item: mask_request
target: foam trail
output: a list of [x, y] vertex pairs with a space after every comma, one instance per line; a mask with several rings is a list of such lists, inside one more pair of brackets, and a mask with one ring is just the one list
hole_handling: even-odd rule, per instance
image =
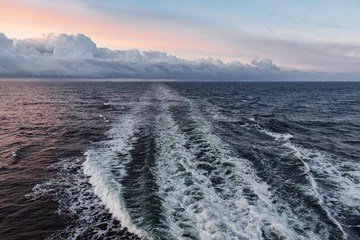
[[[354, 223], [354, 222], [359, 223], [358, 217], [360, 216], [360, 173], [359, 175], [360, 170], [359, 166], [348, 160], [339, 158], [330, 154], [320, 151], [307, 149], [300, 147], [296, 147], [296, 150], [301, 154], [301, 158], [305, 163], [314, 182], [319, 184], [315, 186], [318, 193], [321, 204], [327, 211], [332, 220], [335, 221], [344, 234], [344, 238], [347, 238], [347, 234], [344, 230], [343, 225], [346, 227], [354, 227], [350, 225]], [[341, 219], [344, 224], [340, 223], [337, 219]], [[319, 185], [323, 187], [318, 187]]]
[[[301, 235], [294, 229], [294, 225], [299, 224], [297, 228], [304, 228], [297, 216], [292, 214], [288, 206], [280, 206], [287, 211], [281, 213], [277, 211], [278, 207], [266, 183], [260, 181], [256, 176], [251, 165], [247, 160], [236, 157], [228, 146], [212, 133], [211, 125], [203, 118], [190, 101], [163, 87], [160, 87], [158, 96], [161, 101], [161, 113], [158, 117], [157, 131], [158, 135], [157, 144], [159, 148], [156, 169], [159, 188], [159, 193], [164, 200], [169, 221], [170, 228], [174, 235], [196, 239], [262, 239], [264, 235], [268, 238], [276, 237], [283, 239], [319, 239], [323, 238], [313, 231]], [[180, 112], [188, 122], [189, 126], [181, 126], [176, 123], [171, 104], [186, 105], [189, 112]]]
[[[291, 142], [293, 136], [288, 133], [276, 133], [263, 128], [258, 124], [254, 118], [250, 118], [250, 123], [245, 123], [243, 127], [249, 129], [254, 128], [263, 133], [274, 138], [277, 142], [281, 143], [282, 148], [295, 157], [300, 160], [303, 166], [303, 170], [306, 174], [310, 187], [306, 186], [299, 187], [305, 195], [310, 195], [317, 199], [318, 203], [326, 213], [328, 218], [333, 222], [342, 233], [342, 238], [347, 239], [348, 235], [343, 227], [357, 227], [357, 225], [348, 224], [344, 223], [344, 219], [352, 218], [357, 219], [360, 214], [360, 188], [358, 183], [360, 182], [360, 170], [358, 166], [349, 160], [343, 159], [324, 152], [312, 149], [307, 149], [296, 145]], [[220, 119], [229, 122], [235, 121], [220, 114], [216, 106], [210, 104], [212, 116], [216, 120]], [[338, 219], [343, 219], [342, 224]], [[216, 111], [215, 115], [212, 111]], [[355, 220], [356, 224], [359, 222]]]
[[[359, 216], [360, 198], [359, 192], [360, 188], [356, 182], [360, 182], [359, 169], [355, 169], [354, 165], [350, 164], [353, 171], [346, 171], [346, 175], [351, 177], [344, 177], [345, 172], [340, 170], [340, 165], [346, 165], [350, 163], [335, 161], [332, 163], [328, 160], [335, 157], [331, 157], [325, 153], [319, 151], [306, 149], [293, 144], [290, 140], [293, 136], [287, 133], [283, 134], [272, 132], [258, 127], [260, 131], [275, 138], [275, 140], [281, 142], [282, 146], [290, 150], [304, 165], [304, 170], [306, 173], [312, 189], [303, 189], [306, 193], [310, 193], [317, 199], [319, 204], [325, 211], [328, 217], [339, 229], [342, 233], [344, 239], [348, 239], [348, 235], [345, 231], [342, 225], [335, 217], [339, 217], [338, 213], [346, 212], [350, 208], [354, 215]], [[322, 181], [322, 186], [326, 186], [326, 190], [319, 187], [318, 181]]]
[[59, 161], [46, 168], [45, 171], [50, 172], [55, 172], [56, 174], [46, 181], [38, 184], [33, 187], [32, 192], [25, 195], [26, 198], [33, 201], [45, 196], [52, 197], [54, 201], [58, 202], [57, 214], [64, 216], [68, 216], [71, 220], [64, 229], [54, 232], [45, 238], [46, 240], [69, 239], [102, 239], [106, 240], [123, 239], [139, 239], [131, 235], [125, 230], [120, 228], [120, 224], [112, 219], [111, 215], [104, 207], [100, 199], [95, 195], [86, 175], [83, 172], [83, 158], [67, 158], [65, 159], [59, 159]]
[[[161, 85], [151, 88], [147, 94], [156, 94], [157, 102], [145, 98], [128, 114], [123, 116], [113, 123], [108, 135], [109, 139], [97, 144], [87, 152], [87, 159], [84, 163], [84, 172], [89, 175], [95, 192], [113, 215], [117, 219], [132, 232], [149, 239], [158, 239], [160, 233], [169, 238], [180, 239], [314, 239], [327, 239], [330, 235], [325, 223], [320, 220], [321, 216], [303, 206], [294, 206], [274, 193], [272, 187], [258, 178], [251, 162], [239, 157], [238, 153], [215, 134], [212, 125], [202, 115], [197, 107], [192, 101]], [[131, 198], [131, 185], [125, 186], [134, 180], [144, 188], [153, 180], [145, 181], [138, 173], [152, 175], [156, 186], [151, 188], [152, 192], [137, 192], [138, 199]], [[157, 220], [153, 219], [151, 213], [146, 210], [146, 199], [157, 198], [156, 208], [158, 212]], [[136, 159], [140, 162], [149, 161], [148, 170], [131, 172], [130, 168]], [[154, 110], [149, 110], [147, 104], [158, 109], [153, 133], [152, 124], [148, 122], [152, 115], [141, 116], [144, 114], [155, 114]], [[319, 196], [315, 180], [310, 177], [311, 187], [310, 195]], [[290, 135], [272, 136], [278, 141], [289, 144]], [[150, 147], [140, 141], [153, 141], [154, 147]], [[305, 171], [310, 174], [311, 168], [304, 162]], [[293, 151], [294, 155], [300, 158], [300, 153]], [[156, 152], [146, 156], [146, 151]], [[285, 149], [292, 147], [284, 144]]]
[[136, 227], [127, 211], [122, 194], [123, 188], [121, 181], [126, 175], [126, 165], [132, 161], [130, 151], [134, 147], [132, 146], [136, 139], [135, 134], [141, 118], [139, 115], [145, 104], [146, 100], [146, 95], [133, 110], [128, 114], [119, 118], [112, 126], [108, 133], [109, 140], [104, 141], [98, 144], [86, 152], [87, 158], [84, 164], [84, 173], [90, 176], [90, 182], [94, 187], [95, 194], [100, 197], [102, 201], [113, 215], [116, 218], [121, 221], [122, 226], [127, 227], [129, 231], [140, 236], [145, 236], [144, 232]]
[[[328, 154], [324, 152], [297, 147], [298, 150], [302, 156], [302, 159], [308, 163], [310, 171], [314, 173], [314, 177], [316, 180], [328, 185], [328, 187], [332, 186], [336, 191], [328, 192], [339, 200], [339, 203], [345, 207], [353, 208], [357, 215], [360, 215], [360, 185], [358, 184], [360, 181], [360, 170], [359, 166], [348, 160], [344, 159], [338, 159], [338, 157]], [[326, 193], [321, 189], [319, 190], [324, 194]]]

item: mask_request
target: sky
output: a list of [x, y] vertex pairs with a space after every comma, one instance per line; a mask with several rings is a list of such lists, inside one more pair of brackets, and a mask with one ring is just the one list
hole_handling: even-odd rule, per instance
[[[106, 48], [110, 51], [119, 50], [139, 50], [141, 56], [143, 51], [162, 52], [186, 61], [199, 64], [200, 59], [220, 59], [225, 65], [239, 62], [257, 68], [256, 61], [266, 60], [286, 73], [290, 71], [340, 73], [351, 75], [360, 75], [360, 1], [356, 0], [305, 0], [301, 1], [289, 0], [229, 0], [225, 1], [215, 0], [184, 0], [180, 1], [170, 0], [123, 0], [119, 1], [113, 0], [96, 1], [92, 0], [0, 0], [0, 32], [4, 33], [7, 39], [13, 40], [12, 45], [20, 44], [21, 40], [49, 38], [49, 33], [54, 33], [53, 38], [63, 33], [75, 39], [78, 33], [87, 37], [99, 48]], [[16, 72], [16, 65], [10, 69], [1, 65], [6, 59], [0, 59], [0, 75], [6, 76], [11, 71]], [[24, 56], [24, 52], [9, 50], [6, 52]], [[23, 41], [23, 45], [29, 49], [31, 44]], [[89, 53], [90, 58], [95, 56]]]

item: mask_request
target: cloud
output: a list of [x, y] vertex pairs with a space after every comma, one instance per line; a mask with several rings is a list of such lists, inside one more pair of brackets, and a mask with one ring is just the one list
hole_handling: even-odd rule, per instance
[[261, 69], [269, 69], [271, 70], [278, 71], [280, 70], [277, 66], [272, 63], [272, 60], [268, 59], [259, 59], [259, 57], [256, 57], [251, 63], [251, 64], [260, 68]]
[[325, 80], [341, 76], [332, 74], [282, 70], [269, 59], [255, 58], [249, 65], [238, 62], [224, 63], [219, 60], [210, 57], [197, 60], [185, 60], [159, 51], [115, 50], [97, 47], [95, 43], [88, 37], [82, 34], [45, 34], [41, 37], [21, 40], [8, 38], [0, 32], [0, 77], [35, 77], [104, 78], [129, 78], [152, 79], [210, 80], [260, 80], [264, 81], [271, 80]]

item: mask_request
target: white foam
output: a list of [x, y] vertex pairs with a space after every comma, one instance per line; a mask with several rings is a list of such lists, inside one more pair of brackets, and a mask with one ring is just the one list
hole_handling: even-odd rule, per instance
[[[121, 232], [119, 232], [118, 225], [111, 220], [107, 218], [108, 213], [102, 205], [101, 200], [94, 194], [90, 184], [88, 183], [88, 179], [83, 173], [82, 159], [67, 158], [61, 159], [56, 163], [48, 167], [45, 171], [56, 172], [55, 176], [50, 177], [47, 181], [38, 184], [34, 186], [32, 192], [28, 193], [25, 197], [33, 201], [45, 196], [49, 196], [59, 203], [57, 214], [64, 216], [70, 216], [72, 220], [65, 228], [54, 233], [46, 237], [46, 239], [81, 239], [91, 234], [93, 239], [121, 239], [121, 237], [110, 237], [106, 236], [107, 232], [111, 231], [116, 232], [121, 236]], [[106, 230], [101, 227], [97, 227], [100, 225], [106, 226]]]
[[107, 132], [109, 140], [103, 141], [87, 151], [86, 161], [84, 163], [84, 173], [90, 176], [90, 182], [94, 187], [94, 192], [102, 201], [113, 216], [121, 222], [122, 226], [127, 227], [129, 231], [143, 237], [147, 234], [136, 227], [127, 211], [122, 194], [123, 188], [120, 181], [126, 176], [126, 165], [132, 160], [130, 152], [132, 145], [137, 139], [135, 136], [139, 122], [142, 118], [138, 115], [146, 104], [146, 96], [139, 100], [139, 104], [129, 113], [119, 118], [112, 124], [112, 128]]
[[109, 122], [109, 120], [103, 115], [101, 114], [98, 116], [107, 122]]
[[15, 157], [13, 158], [17, 157], [17, 152], [15, 151], [13, 152], [12, 153], [12, 157]]
[[221, 113], [221, 108], [215, 105], [208, 103], [204, 105], [207, 107], [205, 107], [206, 111], [213, 119], [217, 121], [228, 122], [238, 122], [239, 120], [239, 119], [229, 116], [227, 116]]
[[13, 151], [11, 155], [14, 159], [15, 158], [18, 156], [17, 153], [22, 147], [19, 147]]
[[[161, 113], [158, 117], [156, 142], [159, 148], [155, 170], [161, 196], [164, 200], [171, 229], [173, 235], [181, 236], [185, 232], [192, 232], [198, 235], [200, 239], [261, 239], [263, 234], [270, 236], [275, 235], [287, 239], [321, 239], [324, 235], [320, 236], [313, 232], [308, 232], [303, 236], [295, 232], [290, 222], [300, 225], [302, 223], [291, 211], [290, 206], [282, 205], [283, 213], [278, 212], [278, 205], [272, 202], [273, 197], [266, 183], [260, 181], [256, 176], [251, 163], [232, 154], [232, 150], [212, 132], [212, 126], [201, 115], [193, 104], [188, 100], [179, 96], [173, 91], [162, 87], [159, 91], [158, 95], [161, 102]], [[209, 164], [216, 168], [209, 177], [198, 166], [198, 160], [195, 154], [202, 146], [194, 144], [189, 148], [186, 135], [182, 133], [169, 110], [171, 102], [166, 99], [182, 101], [188, 104], [191, 112], [188, 117], [195, 124], [196, 134], [200, 134], [204, 142], [209, 145], [208, 153], [210, 158], [215, 158], [215, 162]], [[214, 174], [222, 178], [224, 182], [215, 187], [209, 178]], [[257, 197], [253, 200], [246, 199], [245, 189], [250, 189]], [[188, 229], [182, 227], [184, 222], [190, 225]], [[232, 174], [227, 174], [228, 169]]]
[[[187, 239], [187, 235], [200, 239], [262, 239], [264, 234], [267, 238], [292, 239], [325, 239], [330, 237], [326, 228], [317, 233], [305, 218], [312, 213], [297, 214], [286, 202], [276, 198], [269, 189], [268, 185], [257, 177], [251, 162], [237, 156], [231, 148], [214, 133], [212, 125], [202, 115], [194, 103], [163, 86], [156, 86], [150, 90], [155, 93], [160, 106], [160, 113], [156, 119], [155, 131], [157, 151], [154, 172], [159, 189], [159, 193], [170, 236], [179, 239]], [[83, 174], [76, 180], [68, 174], [65, 178], [50, 180], [34, 187], [33, 192], [26, 197], [36, 199], [47, 194], [59, 195], [53, 186], [63, 187], [74, 199], [81, 196], [78, 200], [71, 201], [58, 200], [69, 207], [59, 208], [59, 215], [68, 209], [77, 214], [83, 208], [91, 207], [78, 217], [84, 222], [91, 222], [91, 208], [96, 209], [103, 204], [110, 213], [132, 232], [149, 239], [157, 238], [134, 224], [126, 208], [122, 194], [123, 188], [120, 181], [127, 175], [125, 166], [132, 161], [130, 152], [137, 138], [135, 137], [142, 120], [141, 112], [151, 103], [145, 95], [131, 112], [113, 122], [107, 134], [109, 139], [96, 144], [86, 152], [86, 160], [80, 168], [89, 178]], [[329, 217], [334, 213], [329, 210], [330, 197], [338, 201], [342, 200], [337, 194], [326, 197], [317, 183], [318, 177], [313, 177], [313, 173], [321, 170], [327, 162], [323, 159], [318, 160], [310, 153], [292, 144], [290, 134], [279, 134], [264, 130], [257, 126], [256, 128], [272, 137], [304, 162], [305, 171], [310, 177], [311, 193], [319, 199], [320, 203], [328, 211]], [[193, 132], [189, 133], [183, 131], [170, 109], [177, 104], [187, 105], [186, 118], [192, 124]], [[349, 194], [353, 191], [359, 192], [358, 186], [345, 181], [359, 180], [359, 170], [354, 170], [351, 174], [340, 179], [345, 184], [343, 189]], [[79, 223], [79, 227], [68, 228], [73, 239], [79, 236], [87, 229]], [[63, 162], [55, 169], [72, 169], [72, 163]], [[336, 174], [335, 180], [339, 181], [339, 166], [325, 176]], [[196, 156], [201, 151], [205, 152], [208, 162], [202, 161]], [[207, 164], [214, 169], [209, 173], [198, 165]], [[357, 194], [352, 202], [346, 196], [349, 206], [356, 206]], [[216, 184], [211, 180], [217, 176], [223, 180]], [[199, 142], [189, 140], [190, 135], [198, 137]], [[84, 186], [89, 180], [93, 188]], [[98, 230], [97, 237], [106, 234]], [[73, 191], [67, 186], [77, 186]], [[98, 198], [92, 196], [93, 190]], [[300, 234], [297, 229], [304, 230]], [[250, 119], [251, 124], [257, 124]], [[76, 163], [77, 169], [80, 163]]]
[[328, 208], [333, 210], [334, 214], [337, 214], [336, 211], [340, 212], [344, 211], [355, 211], [354, 214], [360, 216], [360, 166], [347, 159], [340, 158], [331, 154], [316, 150], [313, 150], [297, 147], [298, 151], [301, 153], [303, 161], [307, 163], [314, 179], [317, 181], [322, 182], [322, 185], [326, 185], [326, 189], [319, 188], [319, 191], [324, 199], [325, 204], [328, 205]]
[[[335, 156], [316, 150], [312, 150], [297, 146], [289, 140], [294, 137], [290, 134], [285, 133], [285, 134], [276, 133], [260, 128], [259, 131], [263, 132], [270, 136], [274, 137], [276, 141], [282, 142], [282, 146], [290, 150], [303, 164], [310, 183], [312, 188], [310, 189], [303, 189], [305, 193], [310, 193], [317, 198], [320, 206], [324, 209], [328, 216], [341, 231], [344, 239], [347, 239], [347, 234], [344, 230], [342, 225], [336, 218], [345, 210], [355, 211], [354, 214], [358, 216], [360, 215], [360, 183], [360, 168], [348, 161], [340, 160]], [[331, 187], [327, 186], [324, 188], [319, 187], [318, 181], [331, 182], [335, 185]], [[354, 170], [341, 171], [341, 167], [347, 165]]]
[[294, 136], [288, 133], [282, 133], [284, 134], [274, 132], [264, 129], [259, 126], [257, 126], [257, 127], [259, 131], [264, 133], [274, 138], [276, 139], [274, 140], [285, 142], [283, 143], [288, 143], [288, 140], [292, 139], [293, 137]]

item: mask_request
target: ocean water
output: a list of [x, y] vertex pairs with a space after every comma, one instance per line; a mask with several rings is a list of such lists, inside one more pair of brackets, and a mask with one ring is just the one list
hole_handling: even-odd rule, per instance
[[262, 239], [360, 239], [360, 83], [264, 83], [116, 82], [0, 82], [0, 239]]

